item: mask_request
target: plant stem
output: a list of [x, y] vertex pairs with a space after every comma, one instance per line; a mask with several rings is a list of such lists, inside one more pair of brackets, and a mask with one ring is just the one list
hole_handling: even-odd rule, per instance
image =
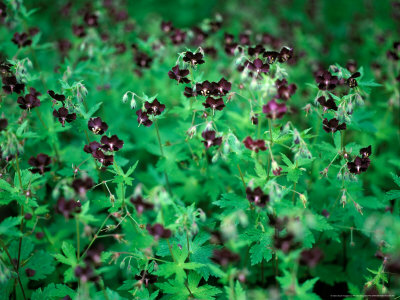
[[[21, 221], [20, 226], [21, 236], [19, 239], [18, 255], [17, 262], [16, 270], [18, 271], [20, 263], [20, 259], [22, 244], [23, 233], [24, 213], [24, 207], [25, 206], [21, 205]], [[16, 168], [20, 185], [20, 188], [23, 193], [23, 187], [20, 169], [19, 165], [19, 161], [18, 152], [16, 152]]]
[[173, 260], [175, 263], [175, 258], [172, 251], [172, 247], [169, 241], [169, 239], [167, 239], [167, 242], [170, 253]]
[[237, 167], [238, 169], [240, 174], [243, 185], [245, 190], [246, 190], [246, 186], [242, 172], [240, 166], [238, 162]]
[[80, 256], [80, 241], [79, 226], [79, 222], [78, 215], [75, 215], [76, 227], [76, 231], [77, 247], [77, 259], [79, 262]]
[[110, 213], [105, 219], [100, 227], [94, 236], [86, 249], [83, 253], [81, 257], [81, 258], [84, 257], [87, 252], [98, 236], [98, 235], [103, 228], [105, 224], [111, 215]]
[[[157, 119], [155, 117], [154, 122], [156, 131], [159, 145], [160, 149], [161, 156], [165, 158], [162, 144], [159, 131]], [[172, 195], [172, 193], [169, 182], [168, 176], [165, 170], [164, 172], [166, 183], [167, 189], [170, 195]]]
[[8, 250], [6, 246], [3, 242], [4, 241], [0, 240], [0, 244], [2, 248], [3, 248], [7, 255], [9, 259], [12, 266], [13, 266], [14, 270], [15, 271], [17, 275], [17, 279], [21, 289], [23, 296], [24, 299], [26, 300], [26, 298], [23, 286], [21, 282], [19, 273], [15, 265], [14, 264], [10, 254], [9, 254]]

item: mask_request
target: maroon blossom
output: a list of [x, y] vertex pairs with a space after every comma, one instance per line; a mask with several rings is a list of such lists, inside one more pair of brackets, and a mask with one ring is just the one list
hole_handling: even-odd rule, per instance
[[260, 187], [256, 187], [255, 189], [248, 187], [246, 189], [246, 196], [250, 203], [254, 203], [256, 205], [260, 207], [265, 207], [265, 206], [269, 201], [269, 196], [265, 194], [264, 193]]
[[62, 125], [62, 127], [64, 127], [66, 122], [70, 123], [76, 119], [76, 113], [72, 113], [70, 114], [67, 108], [63, 107], [60, 107], [58, 111], [56, 110], [53, 111], [53, 116], [57, 118]]
[[224, 102], [222, 98], [217, 98], [217, 99], [210, 97], [208, 97], [205, 102], [201, 104], [206, 108], [210, 108], [213, 110], [217, 110], [221, 111], [225, 106]]
[[258, 153], [259, 151], [263, 151], [267, 150], [265, 143], [265, 141], [260, 139], [258, 140], [253, 140], [249, 135], [243, 142], [246, 148], [247, 148]]
[[90, 131], [97, 135], [101, 135], [105, 133], [103, 132], [106, 132], [108, 128], [108, 126], [105, 122], [104, 123], [100, 117], [95, 117], [97, 118], [93, 118], [89, 119], [88, 123], [88, 127]]
[[337, 131], [345, 130], [346, 128], [346, 123], [343, 123], [339, 125], [339, 120], [335, 118], [332, 119], [328, 121], [328, 120], [326, 117], [323, 121], [323, 129], [328, 133], [332, 132], [333, 133]]
[[51, 162], [51, 158], [48, 155], [41, 153], [36, 156], [37, 157], [32, 156], [28, 161], [28, 164], [34, 167], [29, 170], [33, 173], [36, 173], [43, 174], [46, 172], [50, 171], [50, 167], [47, 166], [49, 166]]
[[271, 99], [267, 104], [263, 106], [263, 113], [265, 113], [267, 118], [275, 119], [279, 119], [283, 117], [283, 115], [287, 112], [287, 108], [285, 104], [283, 103], [280, 104], [275, 101], [275, 99]]
[[172, 70], [168, 72], [168, 74], [169, 78], [175, 80], [179, 83], [188, 83], [191, 81], [185, 77], [189, 74], [189, 70], [185, 69], [180, 69], [178, 65], [176, 65], [176, 66], [172, 68]]
[[216, 136], [216, 132], [212, 130], [207, 130], [202, 132], [202, 137], [205, 139], [202, 141], [206, 148], [207, 149], [211, 147], [212, 146], [217, 146], [221, 145], [222, 141], [222, 137], [214, 137]]
[[149, 127], [151, 126], [153, 122], [150, 120], [148, 115], [145, 111], [139, 110], [137, 112], [136, 110], [137, 117], [138, 115], [137, 120], [139, 124], [139, 126], [143, 124], [144, 126]]
[[153, 225], [147, 224], [146, 228], [150, 235], [151, 235], [157, 240], [161, 238], [165, 238], [168, 239], [172, 234], [171, 230], [164, 228], [165, 227], [158, 223]]
[[147, 114], [156, 116], [161, 114], [165, 109], [165, 105], [160, 103], [157, 99], [154, 99], [152, 103], [151, 103], [147, 101], [144, 104], [146, 111]]
[[117, 137], [117, 135], [112, 135], [111, 137], [103, 136], [102, 135], [101, 142], [103, 144], [102, 149], [106, 150], [107, 151], [117, 151], [121, 149], [123, 147], [124, 143], [124, 142]]

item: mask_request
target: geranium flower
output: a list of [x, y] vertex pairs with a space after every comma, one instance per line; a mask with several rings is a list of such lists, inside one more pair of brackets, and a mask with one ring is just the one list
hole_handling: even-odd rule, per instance
[[278, 234], [274, 235], [274, 247], [284, 252], [285, 253], [287, 253], [292, 250], [299, 246], [299, 243], [294, 241], [294, 235], [290, 232], [283, 236], [279, 236]]
[[86, 36], [86, 32], [84, 26], [80, 25], [73, 25], [72, 27], [73, 31], [74, 32], [72, 33], [78, 37], [82, 37]]
[[191, 64], [193, 66], [200, 64], [203, 64], [204, 62], [202, 53], [199, 52], [195, 53], [195, 54], [189, 51], [188, 50], [185, 54], [184, 58], [183, 56], [183, 61], [184, 61]]
[[102, 145], [99, 143], [95, 141], [91, 142], [90, 141], [89, 145], [85, 145], [84, 147], [84, 151], [87, 153], [91, 154], [95, 153], [97, 149], [101, 148]]
[[337, 111], [338, 108], [335, 102], [331, 97], [327, 100], [326, 99], [324, 96], [322, 96], [317, 99], [317, 100], [323, 108], [324, 112], [329, 109], [336, 111]]
[[206, 108], [212, 108], [213, 110], [217, 110], [221, 111], [225, 106], [225, 105], [222, 98], [217, 98], [217, 99], [210, 97], [208, 97], [205, 102], [201, 104]]
[[88, 190], [90, 190], [94, 185], [92, 178], [88, 177], [87, 177], [83, 179], [76, 179], [72, 182], [72, 186], [75, 192], [81, 196], [81, 197], [85, 197], [86, 194]]
[[232, 84], [225, 79], [226, 78], [221, 78], [218, 83], [215, 84], [214, 88], [218, 95], [221, 96], [225, 96], [231, 89]]
[[364, 148], [360, 149], [360, 155], [363, 157], [361, 158], [366, 158], [370, 156], [372, 152], [372, 149], [370, 144], [369, 146]]
[[186, 38], [186, 32], [183, 31], [179, 29], [175, 29], [170, 36], [170, 38], [172, 42], [174, 45], [178, 45], [184, 43]]
[[151, 103], [147, 101], [144, 104], [146, 111], [147, 114], [154, 115], [154, 116], [159, 115], [165, 110], [165, 105], [160, 103], [157, 99], [154, 99], [152, 103]]
[[313, 268], [323, 259], [324, 255], [322, 251], [317, 247], [314, 248], [305, 250], [303, 250], [300, 255], [300, 261], [299, 259], [300, 264], [305, 265], [306, 265], [311, 268]]
[[204, 141], [202, 141], [207, 149], [211, 147], [212, 146], [217, 146], [221, 145], [222, 141], [222, 137], [215, 137], [216, 133], [215, 131], [211, 130], [207, 130], [202, 132], [202, 136], [204, 139]]
[[48, 167], [51, 162], [51, 158], [48, 155], [41, 153], [36, 156], [37, 157], [32, 156], [28, 161], [28, 164], [34, 167], [29, 170], [33, 173], [36, 173], [43, 174], [46, 172], [50, 171], [50, 167]]
[[123, 147], [124, 143], [124, 142], [117, 137], [117, 135], [113, 135], [110, 137], [108, 137], [104, 135], [101, 139], [101, 143], [103, 144], [102, 149], [104, 149], [108, 151], [117, 151], [121, 149]]
[[172, 32], [172, 31], [174, 28], [172, 24], [172, 22], [168, 21], [162, 21], [161, 24], [161, 30], [166, 33]]
[[93, 118], [89, 119], [88, 123], [88, 127], [90, 131], [97, 135], [101, 135], [105, 133], [103, 132], [106, 132], [108, 128], [108, 126], [105, 122], [104, 123], [100, 117], [95, 117], [97, 118]]
[[143, 124], [143, 125], [147, 127], [151, 126], [153, 122], [150, 120], [148, 115], [145, 111], [139, 110], [137, 112], [136, 110], [137, 117], [138, 115], [137, 120], [139, 124], [139, 126]]
[[138, 195], [138, 196], [130, 198], [130, 202], [134, 205], [139, 216], [140, 215], [142, 214], [144, 210], [152, 210], [154, 207], [154, 205], [150, 203], [144, 202], [142, 196]]
[[12, 42], [16, 44], [18, 47], [19, 48], [31, 45], [32, 44], [32, 40], [31, 40], [29, 35], [26, 33], [15, 33], [12, 39]]
[[64, 102], [66, 98], [65, 96], [61, 94], [57, 94], [52, 90], [48, 90], [47, 93], [51, 96], [49, 97], [53, 98], [53, 101], [56, 105], [57, 101], [61, 102], [64, 107], [65, 103]]
[[246, 189], [246, 196], [249, 201], [249, 202], [253, 203], [258, 206], [263, 207], [269, 202], [269, 196], [265, 194], [264, 193], [260, 187], [256, 187], [255, 189], [248, 187]]
[[339, 82], [338, 77], [334, 76], [333, 76], [327, 71], [319, 71], [316, 76], [316, 81], [318, 84], [318, 88], [321, 90], [333, 90]]
[[240, 258], [239, 255], [233, 252], [226, 248], [222, 248], [224, 249], [214, 249], [212, 258], [211, 259], [218, 264], [222, 266], [226, 266], [231, 263], [233, 263], [239, 261]]
[[24, 90], [25, 86], [23, 83], [18, 83], [16, 77], [14, 76], [11, 76], [7, 77], [3, 77], [2, 81], [3, 85], [3, 89], [6, 94], [10, 94], [14, 92], [18, 94], [19, 94]]
[[56, 212], [61, 214], [67, 219], [73, 217], [74, 213], [79, 213], [81, 210], [81, 204], [79, 201], [75, 201], [74, 199], [67, 200], [63, 197], [60, 197], [57, 201], [56, 208]]
[[243, 34], [239, 34], [239, 43], [242, 45], [250, 45], [250, 36], [248, 34], [242, 33]]
[[66, 122], [70, 123], [76, 119], [76, 113], [72, 113], [70, 114], [67, 108], [63, 107], [60, 107], [58, 111], [56, 110], [53, 111], [53, 116], [57, 118], [62, 125], [62, 127], [64, 127]]
[[279, 52], [273, 51], [266, 51], [263, 55], [264, 58], [266, 58], [268, 64], [271, 64], [275, 62], [279, 56]]
[[243, 142], [246, 148], [247, 148], [258, 153], [259, 151], [263, 151], [267, 150], [265, 143], [265, 141], [260, 139], [258, 140], [253, 140], [249, 135]]
[[249, 47], [248, 50], [248, 54], [251, 56], [258, 56], [264, 54], [265, 50], [265, 48], [261, 45], [259, 44], [254, 47]]
[[86, 12], [84, 16], [84, 22], [90, 27], [97, 27], [98, 25], [98, 19], [97, 15], [94, 14], [89, 12]]
[[360, 72], [356, 72], [350, 76], [346, 81], [346, 84], [351, 88], [357, 87], [358, 85], [358, 83], [356, 79], [357, 78], [361, 76], [361, 73]]
[[345, 130], [347, 126], [346, 127], [346, 123], [343, 123], [339, 125], [339, 120], [335, 118], [332, 119], [328, 121], [328, 120], [326, 117], [323, 121], [323, 129], [328, 133], [333, 132], [333, 133], [337, 131]]
[[187, 87], [189, 86], [185, 87], [184, 92], [184, 96], [188, 98], [195, 97], [197, 96], [197, 92], [195, 90], [194, 91], [192, 87]]
[[147, 224], [146, 228], [150, 235], [151, 235], [157, 240], [161, 238], [165, 238], [168, 239], [172, 234], [171, 230], [164, 228], [164, 226], [158, 223], [153, 225]]
[[296, 92], [297, 88], [298, 87], [294, 84], [292, 84], [288, 85], [287, 80], [285, 79], [281, 80], [277, 80], [275, 83], [277, 88], [277, 94], [278, 92], [277, 98], [283, 100], [287, 100]]
[[113, 164], [114, 158], [112, 155], [106, 155], [100, 150], [102, 149], [97, 149], [96, 151], [92, 153], [92, 156], [97, 160], [104, 166], [109, 166]]
[[185, 69], [180, 69], [178, 65], [176, 65], [176, 66], [172, 68], [172, 70], [168, 72], [168, 75], [170, 79], [177, 80], [179, 84], [180, 83], [188, 83], [191, 81], [185, 77], [189, 74], [189, 70]]
[[150, 68], [151, 63], [153, 60], [152, 58], [145, 53], [143, 52], [137, 52], [134, 58], [136, 65], [141, 68]]
[[275, 119], [279, 119], [283, 117], [283, 115], [287, 112], [287, 108], [284, 102], [280, 104], [278, 103], [273, 99], [263, 106], [263, 113], [265, 113], [267, 118]]
[[1, 118], [0, 121], [0, 132], [4, 130], [5, 130], [8, 125], [8, 120], [5, 118]]
[[93, 282], [97, 282], [100, 278], [94, 274], [94, 272], [91, 266], [89, 265], [87, 265], [84, 267], [78, 265], [75, 269], [74, 272], [75, 276], [78, 277], [81, 282], [85, 283], [89, 281]]
[[353, 162], [348, 162], [347, 164], [348, 170], [349, 168], [350, 173], [357, 174], [367, 171], [368, 168], [370, 164], [370, 159], [367, 157], [362, 158], [357, 156]]
[[287, 61], [293, 57], [293, 49], [291, 48], [284, 47], [279, 51], [278, 61], [282, 63]]
[[262, 60], [258, 58], [251, 62], [249, 61], [246, 66], [247, 66], [247, 68], [257, 73], [257, 75], [261, 73], [268, 73], [269, 69], [269, 65], [268, 64], [264, 64]]
[[196, 90], [197, 94], [203, 95], [204, 96], [208, 96], [213, 94], [214, 93], [215, 85], [214, 85], [210, 82], [207, 80], [201, 83], [197, 83], [196, 86]]

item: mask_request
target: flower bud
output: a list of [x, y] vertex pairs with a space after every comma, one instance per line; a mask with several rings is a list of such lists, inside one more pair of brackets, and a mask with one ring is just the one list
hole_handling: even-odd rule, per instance
[[305, 195], [304, 194], [300, 194], [299, 196], [301, 201], [302, 201], [304, 208], [306, 208], [307, 199]]

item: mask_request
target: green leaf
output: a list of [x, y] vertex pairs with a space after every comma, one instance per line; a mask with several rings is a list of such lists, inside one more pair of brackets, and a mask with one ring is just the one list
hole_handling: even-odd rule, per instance
[[75, 267], [77, 263], [76, 252], [76, 250], [73, 245], [68, 242], [64, 241], [62, 244], [61, 248], [64, 255], [60, 254], [53, 254], [54, 257], [59, 261], [64, 264], [69, 265], [73, 267]]
[[20, 225], [22, 217], [9, 217], [5, 219], [0, 224], [0, 236], [7, 236], [11, 237], [12, 236], [16, 237], [17, 236], [21, 236], [21, 231], [20, 233], [19, 229], [15, 228], [15, 226]]

